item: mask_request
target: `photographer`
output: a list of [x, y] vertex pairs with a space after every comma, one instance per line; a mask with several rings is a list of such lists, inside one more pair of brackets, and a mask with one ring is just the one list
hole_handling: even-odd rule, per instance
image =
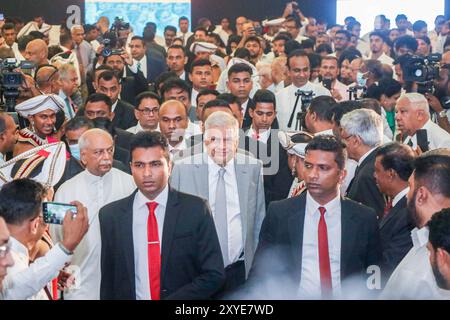
[[450, 133], [450, 114], [449, 110], [450, 106], [450, 64], [444, 64], [441, 68], [439, 73], [439, 77], [435, 80], [435, 90], [434, 94], [429, 93], [425, 93], [425, 97], [426, 97], [430, 106], [436, 115], [435, 120], [439, 126], [445, 130]]
[[88, 228], [87, 210], [80, 202], [72, 202], [77, 208], [76, 216], [70, 212], [66, 213], [63, 224], [63, 240], [52, 248], [44, 257], [39, 258], [29, 265], [29, 251], [42, 236], [45, 232], [46, 224], [43, 220], [42, 209], [42, 203], [48, 195], [42, 184], [29, 179], [19, 179], [4, 185], [0, 192], [0, 214], [5, 220], [11, 235], [11, 252], [15, 265], [8, 270], [8, 275], [3, 281], [3, 289], [0, 295], [4, 300], [43, 299], [51, 298], [43, 289], [58, 273], [71, 258], [74, 250], [82, 239]]

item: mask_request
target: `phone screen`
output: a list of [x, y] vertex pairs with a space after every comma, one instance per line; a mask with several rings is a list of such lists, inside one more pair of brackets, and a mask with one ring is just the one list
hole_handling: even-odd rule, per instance
[[0, 13], [0, 20], [4, 20], [4, 14], [2, 13]]
[[44, 221], [45, 223], [56, 224], [62, 224], [65, 216], [68, 210], [70, 210], [74, 216], [76, 215], [77, 211], [77, 210], [76, 206], [68, 204], [63, 203], [51, 202], [44, 202], [43, 205], [43, 213]]

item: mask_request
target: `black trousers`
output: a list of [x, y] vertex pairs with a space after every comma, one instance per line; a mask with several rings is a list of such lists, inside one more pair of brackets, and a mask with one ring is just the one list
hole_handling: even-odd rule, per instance
[[225, 296], [231, 295], [234, 291], [245, 283], [245, 264], [243, 260], [240, 260], [228, 266], [225, 269], [226, 279], [224, 284], [220, 291], [215, 294], [212, 298], [215, 299], [222, 299], [227, 297]]

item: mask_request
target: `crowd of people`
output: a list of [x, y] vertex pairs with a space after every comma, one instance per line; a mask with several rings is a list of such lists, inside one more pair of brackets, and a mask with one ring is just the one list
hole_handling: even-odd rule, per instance
[[[156, 24], [148, 21], [141, 36], [127, 22], [100, 17], [94, 24], [60, 26], [60, 39], [49, 39], [49, 26], [41, 15], [26, 24], [14, 16], [0, 21], [0, 58], [33, 62], [32, 72], [17, 68], [22, 80], [13, 107], [0, 114], [0, 299], [98, 300], [109, 299], [450, 299], [450, 19], [437, 15], [433, 28], [421, 20], [411, 23], [404, 14], [398, 14], [393, 29], [385, 15], [376, 15], [373, 31], [361, 36], [361, 24], [371, 24], [348, 16], [341, 26], [305, 16], [296, 2], [289, 2], [280, 16], [260, 21], [241, 16], [234, 21], [224, 17], [217, 26], [204, 17], [191, 32], [189, 19], [181, 16], [178, 26], [165, 26], [163, 39], [157, 35]], [[49, 220], [42, 206], [51, 201], [76, 207], [68, 211], [60, 224]]]

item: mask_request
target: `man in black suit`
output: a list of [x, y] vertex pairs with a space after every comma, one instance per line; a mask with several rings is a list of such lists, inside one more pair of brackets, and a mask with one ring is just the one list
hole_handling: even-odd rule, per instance
[[355, 294], [359, 288], [366, 288], [367, 270], [369, 266], [378, 264], [380, 257], [378, 226], [375, 213], [372, 209], [340, 196], [339, 186], [345, 175], [345, 153], [343, 143], [331, 135], [315, 136], [307, 146], [304, 164], [304, 175], [307, 191], [295, 197], [271, 203], [261, 229], [259, 243], [248, 283], [249, 289], [254, 288], [257, 298], [271, 299], [317, 298], [344, 297], [348, 294]]
[[207, 299], [220, 289], [225, 279], [223, 259], [214, 223], [209, 206], [205, 200], [173, 190], [168, 184], [169, 174], [171, 170], [167, 140], [158, 132], [141, 132], [134, 136], [131, 144], [132, 164], [132, 174], [138, 189], [131, 196], [112, 203], [102, 208], [99, 214], [102, 243], [101, 264], [101, 280], [100, 299], [144, 300], [173, 299]]
[[120, 91], [120, 95], [121, 99], [132, 105], [135, 103], [135, 96], [142, 92], [147, 91], [149, 88], [147, 80], [143, 73], [143, 71], [139, 69], [137, 63], [134, 63], [133, 58], [126, 52], [119, 51], [118, 54], [112, 54], [109, 56], [104, 58], [104, 64], [109, 66], [115, 71], [118, 76], [121, 86]]
[[[244, 117], [243, 118], [242, 128], [247, 129], [251, 126], [252, 122], [252, 118], [250, 117], [249, 110], [250, 108], [254, 108], [254, 101], [250, 97], [250, 93], [253, 87], [253, 82], [252, 77], [253, 73], [252, 68], [248, 65], [244, 63], [238, 63], [231, 66], [228, 71], [227, 87], [231, 94], [237, 97], [240, 103], [243, 110]], [[276, 118], [272, 125], [273, 130], [279, 128], [278, 122]]]
[[276, 118], [276, 101], [275, 96], [271, 91], [260, 89], [254, 94], [254, 105], [248, 105], [249, 114], [252, 120], [251, 127], [246, 131], [245, 138], [245, 149], [263, 162], [264, 170], [264, 186], [266, 206], [272, 201], [285, 199], [288, 195], [293, 179], [287, 160], [287, 154], [278, 141], [278, 130], [271, 130], [272, 125]]
[[186, 70], [186, 64], [188, 63], [188, 59], [185, 48], [179, 45], [173, 45], [168, 48], [167, 53], [166, 61], [169, 71], [175, 72], [178, 77], [182, 80], [189, 82], [189, 76]]
[[387, 204], [385, 208], [383, 217], [379, 222], [381, 245], [383, 257], [381, 267], [383, 280], [387, 280], [393, 271], [412, 247], [411, 231], [415, 226], [408, 212], [407, 205], [407, 195], [409, 191], [408, 180], [413, 171], [413, 164], [415, 156], [414, 152], [409, 146], [401, 144], [397, 142], [393, 142], [385, 145], [379, 148], [376, 153], [375, 168], [375, 179], [380, 191], [388, 197]]
[[115, 72], [109, 71], [105, 71], [99, 75], [98, 80], [97, 89], [96, 93], [102, 93], [106, 95], [111, 99], [112, 103], [112, 112], [114, 112], [114, 117], [112, 120], [113, 126], [125, 130], [136, 125], [137, 124], [137, 120], [134, 115], [134, 106], [119, 98], [119, 94], [121, 94], [122, 86], [120, 82], [119, 78]]
[[376, 151], [383, 141], [383, 130], [381, 116], [372, 110], [366, 109], [358, 109], [345, 114], [340, 121], [340, 135], [342, 139], [346, 144], [349, 158], [358, 162], [354, 177], [347, 189], [347, 197], [374, 209], [380, 219], [383, 216], [385, 204], [386, 204], [384, 196], [377, 187], [374, 176], [374, 167]]
[[139, 36], [135, 36], [131, 38], [129, 46], [131, 55], [133, 59], [133, 68], [137, 69], [137, 71], [141, 71], [149, 84], [153, 85], [159, 75], [167, 70], [167, 65], [166, 65], [164, 56], [157, 52], [148, 50], [143, 38]]

